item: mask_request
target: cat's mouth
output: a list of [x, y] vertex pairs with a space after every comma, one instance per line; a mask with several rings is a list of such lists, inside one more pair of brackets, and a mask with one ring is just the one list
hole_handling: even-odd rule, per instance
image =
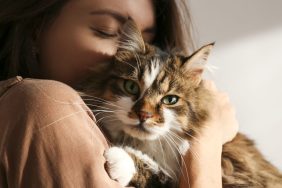
[[162, 123], [158, 123], [154, 121], [149, 119], [145, 121], [141, 121], [140, 119], [127, 117], [127, 114], [123, 114], [119, 113], [118, 115], [117, 113], [117, 117], [121, 123], [120, 125], [120, 129], [126, 134], [131, 137], [136, 138], [140, 140], [154, 140], [158, 138], [166, 132], [168, 128], [169, 127]]
[[141, 133], [141, 131], [148, 134], [152, 134], [150, 130], [148, 129], [148, 125], [144, 122], [139, 122], [138, 124], [132, 125], [127, 125], [130, 126], [132, 130], [140, 131]]
[[146, 126], [149, 126], [145, 124], [147, 123], [143, 122], [140, 122], [140, 123], [134, 126], [133, 128], [138, 129], [138, 130], [143, 131], [149, 134], [150, 132], [147, 128], [146, 130]]
[[148, 124], [150, 123], [142, 122], [137, 123], [139, 124], [129, 125], [125, 126], [124, 131], [127, 134], [135, 138], [137, 138], [141, 140], [152, 140], [156, 139], [161, 135], [156, 131], [155, 131], [153, 127], [155, 125]]

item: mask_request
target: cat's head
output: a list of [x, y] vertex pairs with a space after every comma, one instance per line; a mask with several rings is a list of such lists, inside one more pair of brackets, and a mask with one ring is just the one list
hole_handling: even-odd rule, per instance
[[103, 126], [108, 126], [112, 131], [121, 130], [127, 134], [135, 138], [152, 140], [164, 135], [171, 131], [177, 131], [188, 130], [194, 126], [207, 115], [204, 109], [202, 101], [205, 97], [204, 92], [201, 92], [201, 76], [204, 69], [206, 61], [213, 44], [206, 45], [194, 53], [190, 56], [167, 53], [160, 50], [156, 47], [145, 43], [139, 30], [133, 21], [128, 21], [124, 27], [120, 34], [119, 46], [115, 58], [114, 63], [107, 69], [100, 72], [100, 78], [105, 78], [95, 84], [96, 97], [102, 98], [98, 107], [103, 103], [103, 107], [99, 107], [98, 111], [97, 120], [101, 119]]

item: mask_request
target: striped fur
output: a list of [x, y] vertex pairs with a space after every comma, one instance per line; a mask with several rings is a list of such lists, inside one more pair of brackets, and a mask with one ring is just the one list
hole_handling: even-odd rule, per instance
[[[129, 146], [135, 149], [129, 149], [129, 154], [135, 162], [137, 173], [129, 184], [137, 187], [177, 187], [181, 161], [180, 155], [186, 152], [194, 138], [203, 128], [203, 124], [209, 117], [209, 109], [210, 103], [213, 99], [211, 94], [202, 86], [201, 75], [205, 68], [206, 61], [213, 44], [204, 46], [189, 57], [173, 53], [166, 53], [154, 46], [144, 43], [142, 36], [133, 22], [129, 21], [121, 33], [121, 37], [118, 50], [113, 63], [103, 65], [93, 72], [93, 76], [82, 85], [85, 96], [94, 96], [95, 98], [89, 97], [85, 100], [90, 107], [94, 106], [97, 122], [113, 144], [117, 146]], [[265, 188], [282, 187], [282, 177], [276, 168], [266, 161], [250, 140], [241, 133], [234, 140], [223, 147], [222, 161], [223, 187], [227, 188], [248, 187]], [[137, 94], [131, 94], [124, 88], [127, 80], [134, 82], [140, 88]], [[162, 102], [163, 98], [168, 95], [179, 96], [178, 103], [171, 105], [167, 105]]]

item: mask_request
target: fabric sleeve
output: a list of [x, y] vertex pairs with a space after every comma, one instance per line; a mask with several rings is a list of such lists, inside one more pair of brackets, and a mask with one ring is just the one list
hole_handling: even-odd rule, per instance
[[105, 160], [103, 156], [104, 151], [108, 146], [105, 138], [95, 123], [93, 115], [89, 109], [75, 91], [68, 86], [59, 82], [53, 81], [28, 79], [24, 79], [7, 90], [0, 98], [0, 176], [0, 187], [19, 188], [17, 187], [27, 188], [53, 187], [72, 188], [100, 188], [121, 187], [118, 183], [110, 179], [104, 167]]

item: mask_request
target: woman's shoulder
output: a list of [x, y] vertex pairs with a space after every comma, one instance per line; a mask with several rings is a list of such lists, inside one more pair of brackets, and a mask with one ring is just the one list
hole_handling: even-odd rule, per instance
[[10, 88], [18, 83], [20, 83], [23, 79], [22, 77], [18, 76], [11, 78], [6, 80], [0, 81], [0, 96], [1, 96]]
[[55, 101], [69, 101], [69, 102], [73, 101], [82, 100], [81, 99], [78, 94], [74, 89], [67, 85], [61, 82], [52, 80], [36, 79], [27, 78], [23, 79], [22, 77], [18, 76], [13, 78], [12, 78], [0, 82], [0, 98], [3, 98], [7, 96], [11, 95], [15, 98], [21, 98], [26, 100], [29, 99], [35, 100], [37, 99], [41, 100], [43, 99], [47, 99]]
[[86, 112], [89, 118], [93, 120], [95, 119], [89, 108], [88, 108], [79, 95], [74, 89], [67, 85], [58, 81], [38, 79], [32, 79], [26, 78], [16, 77], [11, 79], [0, 82], [0, 91], [2, 91], [0, 98], [0, 119], [3, 118], [8, 121], [12, 118], [19, 118], [19, 117], [35, 119], [41, 124], [45, 124], [52, 120], [56, 120], [73, 113], [74, 114], [81, 112]]
[[50, 80], [24, 78], [16, 77], [2, 82], [1, 81], [0, 86], [2, 93], [0, 96], [0, 115], [9, 112], [12, 114], [21, 114], [25, 113], [32, 114], [51, 114], [56, 115], [64, 112], [66, 108], [72, 108], [74, 109], [83, 107], [83, 108], [88, 110], [87, 106], [79, 95], [74, 89], [67, 85], [61, 82]]

